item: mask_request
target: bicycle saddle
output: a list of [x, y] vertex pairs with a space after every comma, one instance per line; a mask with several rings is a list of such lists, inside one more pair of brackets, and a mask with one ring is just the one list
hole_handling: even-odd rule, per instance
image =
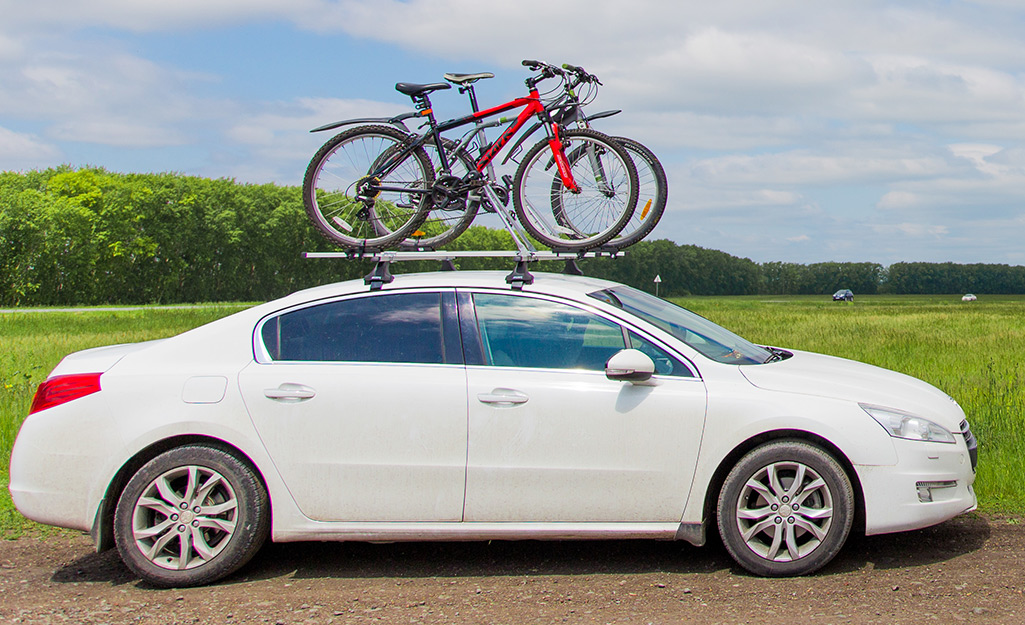
[[396, 90], [408, 96], [414, 96], [426, 94], [437, 90], [450, 89], [451, 85], [447, 83], [417, 84], [413, 83], [397, 83], [395, 86]]
[[482, 79], [493, 78], [494, 74], [487, 72], [480, 73], [468, 74], [448, 73], [444, 74], [444, 78], [449, 82], [461, 85], [472, 83]]

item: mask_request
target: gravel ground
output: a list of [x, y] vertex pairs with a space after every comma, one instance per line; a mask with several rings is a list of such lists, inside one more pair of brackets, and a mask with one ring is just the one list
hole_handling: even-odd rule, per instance
[[268, 545], [240, 572], [222, 583], [204, 588], [157, 590], [139, 581], [121, 563], [114, 551], [95, 554], [86, 536], [0, 541], [0, 623], [374, 623], [725, 623], [1025, 623], [1025, 525], [1018, 519], [969, 514], [927, 530], [888, 536], [852, 538], [836, 560], [813, 577], [762, 580], [737, 569], [721, 546], [693, 547], [686, 544], [648, 541], [370, 544], [316, 543]]

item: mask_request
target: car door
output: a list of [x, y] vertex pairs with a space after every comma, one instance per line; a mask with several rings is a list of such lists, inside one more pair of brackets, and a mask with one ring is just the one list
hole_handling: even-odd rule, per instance
[[453, 292], [416, 292], [368, 294], [290, 310], [266, 319], [256, 331], [256, 361], [240, 374], [240, 385], [253, 422], [284, 481], [303, 514], [321, 521], [460, 521], [462, 513], [466, 446], [466, 385]]
[[[480, 332], [467, 350], [469, 406], [468, 460], [464, 517], [465, 521], [608, 522], [671, 522], [680, 520], [692, 478], [705, 417], [706, 389], [691, 367], [649, 339], [586, 307], [543, 297], [511, 292], [460, 294], [460, 315], [464, 322], [471, 318]], [[658, 373], [648, 385], [611, 381], [604, 376], [604, 364], [613, 354], [629, 345], [655, 357]]]

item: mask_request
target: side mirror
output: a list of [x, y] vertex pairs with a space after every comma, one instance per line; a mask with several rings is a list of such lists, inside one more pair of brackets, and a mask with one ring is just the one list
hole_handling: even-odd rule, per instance
[[607, 378], [614, 381], [624, 381], [634, 383], [645, 382], [651, 378], [655, 371], [655, 366], [652, 359], [637, 349], [625, 349], [618, 352], [610, 358], [605, 367], [605, 373]]

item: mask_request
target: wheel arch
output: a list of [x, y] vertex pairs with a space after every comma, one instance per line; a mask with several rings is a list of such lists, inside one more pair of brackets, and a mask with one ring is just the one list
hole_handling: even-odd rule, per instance
[[[247, 454], [237, 447], [221, 439], [212, 436], [196, 434], [183, 434], [162, 439], [147, 446], [128, 459], [118, 470], [110, 481], [98, 508], [90, 533], [94, 541], [97, 551], [103, 551], [115, 547], [113, 529], [115, 509], [122, 492], [134, 474], [150, 460], [169, 450], [188, 445], [203, 445], [218, 449], [233, 456], [248, 466], [257, 477], [270, 502], [270, 491], [265, 477], [257, 465]], [[269, 508], [269, 513], [273, 518], [273, 504]]]
[[837, 446], [821, 436], [808, 431], [793, 429], [782, 429], [760, 433], [740, 443], [729, 452], [718, 465], [705, 492], [702, 517], [706, 528], [711, 527], [717, 534], [717, 501], [728, 474], [746, 453], [766, 443], [786, 440], [813, 444], [829, 454], [842, 468], [850, 481], [853, 490], [855, 507], [852, 531], [863, 534], [865, 530], [865, 501], [862, 485], [851, 461]]

